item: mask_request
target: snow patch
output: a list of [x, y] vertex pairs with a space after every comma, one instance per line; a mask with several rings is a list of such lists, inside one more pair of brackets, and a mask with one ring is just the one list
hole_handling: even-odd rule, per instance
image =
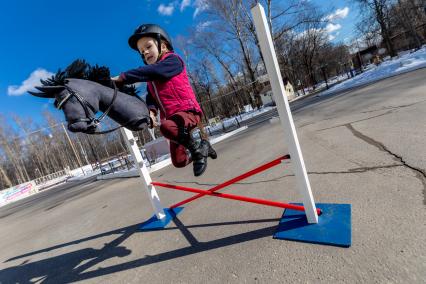
[[424, 46], [423, 48], [414, 52], [406, 52], [400, 53], [398, 57], [392, 59], [388, 58], [378, 66], [372, 64], [367, 66], [366, 70], [362, 73], [354, 77], [334, 86], [327, 90], [319, 94], [319, 96], [329, 95], [330, 94], [347, 89], [360, 86], [367, 84], [390, 77], [401, 74], [421, 68], [426, 68], [426, 47]]

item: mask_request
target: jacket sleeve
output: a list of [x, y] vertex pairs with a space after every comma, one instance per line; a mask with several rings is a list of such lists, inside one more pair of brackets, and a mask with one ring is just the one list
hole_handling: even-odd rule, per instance
[[156, 80], [166, 80], [171, 78], [179, 74], [183, 71], [183, 62], [179, 59], [177, 55], [171, 54], [165, 59], [154, 64], [142, 66], [138, 68], [129, 70], [120, 74], [121, 80], [122, 78], [125, 84], [132, 84], [138, 82], [144, 82]]

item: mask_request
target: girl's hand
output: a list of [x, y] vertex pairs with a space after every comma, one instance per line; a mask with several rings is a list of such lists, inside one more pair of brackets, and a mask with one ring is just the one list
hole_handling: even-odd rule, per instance
[[117, 76], [109, 78], [112, 80], [110, 81], [113, 81], [118, 88], [121, 88], [124, 84], [124, 83], [123, 79], [119, 76]]
[[116, 77], [111, 77], [111, 80], [117, 82], [123, 82], [122, 78], [119, 76], [114, 76]]
[[152, 123], [151, 127], [153, 128], [158, 126], [158, 123], [156, 115], [153, 111], [150, 110], [150, 116]]

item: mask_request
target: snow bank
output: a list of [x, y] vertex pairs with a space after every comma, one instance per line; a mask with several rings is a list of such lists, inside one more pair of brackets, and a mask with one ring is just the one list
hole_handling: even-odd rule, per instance
[[347, 89], [360, 86], [380, 80], [397, 75], [401, 74], [421, 68], [426, 67], [426, 46], [416, 52], [400, 54], [400, 56], [383, 62], [377, 66], [373, 65], [369, 65], [368, 70], [329, 89], [319, 94], [321, 96], [326, 95]]

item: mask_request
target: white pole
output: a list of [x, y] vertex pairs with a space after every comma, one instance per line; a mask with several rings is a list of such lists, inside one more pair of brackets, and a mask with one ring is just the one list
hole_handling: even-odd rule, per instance
[[253, 17], [257, 34], [261, 49], [265, 62], [273, 93], [277, 106], [281, 122], [286, 138], [291, 158], [293, 164], [299, 190], [302, 195], [307, 219], [309, 223], [318, 223], [318, 217], [317, 212], [303, 158], [296, 131], [280, 71], [275, 51], [269, 28], [263, 7], [258, 2], [251, 10]]
[[153, 140], [157, 139], [156, 138], [155, 136], [155, 132], [154, 128], [150, 129], [148, 127], [148, 132], [149, 132]]
[[148, 170], [144, 162], [132, 132], [122, 126], [121, 130], [122, 134], [125, 138], [126, 144], [132, 156], [135, 163], [135, 166], [138, 170], [144, 187], [147, 191], [149, 199], [153, 208], [155, 214], [158, 219], [163, 219], [166, 215], [164, 211], [158, 195], [155, 188], [151, 183], [152, 181]]

